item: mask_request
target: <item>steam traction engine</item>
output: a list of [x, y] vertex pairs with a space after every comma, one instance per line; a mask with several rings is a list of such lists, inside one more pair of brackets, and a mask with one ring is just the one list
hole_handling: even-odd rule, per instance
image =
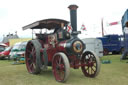
[[31, 40], [27, 43], [25, 56], [26, 60], [26, 66], [29, 73], [35, 74], [39, 74], [41, 71], [42, 70], [47, 69], [47, 66], [52, 66], [52, 71], [56, 80], [60, 82], [62, 82], [66, 81], [69, 75], [70, 69], [70, 67], [77, 69], [80, 67], [81, 67], [83, 74], [88, 77], [95, 77], [99, 72], [100, 67], [100, 63], [99, 59], [95, 55], [90, 52], [84, 52], [85, 46], [85, 45], [76, 35], [80, 33], [77, 30], [76, 9], [79, 8], [75, 5], [71, 5], [69, 6], [71, 17], [71, 24], [73, 28], [72, 34], [71, 32], [70, 34], [67, 30], [66, 32], [68, 21], [60, 19], [47, 19], [35, 22], [31, 24], [24, 27], [23, 26], [23, 30], [30, 29], [45, 29], [50, 31], [53, 30], [53, 32], [48, 34], [48, 32], [46, 33], [36, 33], [36, 39], [32, 40]]

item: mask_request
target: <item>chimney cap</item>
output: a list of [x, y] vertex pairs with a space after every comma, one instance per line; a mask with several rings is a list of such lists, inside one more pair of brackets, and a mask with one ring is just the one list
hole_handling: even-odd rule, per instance
[[79, 7], [76, 5], [70, 5], [68, 8], [71, 10], [75, 10]]

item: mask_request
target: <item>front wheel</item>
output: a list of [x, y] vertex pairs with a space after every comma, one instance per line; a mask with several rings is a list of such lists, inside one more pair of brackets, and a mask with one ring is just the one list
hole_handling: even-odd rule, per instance
[[69, 75], [70, 69], [69, 71], [70, 67], [69, 62], [67, 56], [63, 53], [59, 52], [61, 53], [56, 53], [53, 58], [52, 65], [52, 69], [55, 79], [60, 82], [65, 82], [67, 79]]
[[81, 67], [82, 71], [85, 76], [93, 78], [93, 77], [97, 76], [100, 70], [100, 62], [99, 57], [95, 56], [93, 53], [89, 52], [85, 52], [82, 56], [81, 61]]

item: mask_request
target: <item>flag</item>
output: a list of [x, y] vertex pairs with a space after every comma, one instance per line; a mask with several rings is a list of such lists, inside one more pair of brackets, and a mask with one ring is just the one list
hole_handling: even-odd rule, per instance
[[109, 23], [109, 26], [115, 25], [119, 24], [119, 21], [115, 22], [113, 22]]
[[86, 28], [84, 24], [82, 24], [81, 28], [82, 30], [86, 30]]
[[67, 31], [71, 33], [72, 31], [72, 27], [70, 23], [67, 25]]

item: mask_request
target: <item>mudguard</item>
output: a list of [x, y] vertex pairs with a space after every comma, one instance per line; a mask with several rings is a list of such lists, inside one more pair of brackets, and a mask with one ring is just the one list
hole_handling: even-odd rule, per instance
[[94, 51], [90, 50], [91, 51], [85, 50], [84, 50], [82, 54], [86, 53], [84, 52], [89, 52], [93, 54], [94, 56], [98, 56]]

